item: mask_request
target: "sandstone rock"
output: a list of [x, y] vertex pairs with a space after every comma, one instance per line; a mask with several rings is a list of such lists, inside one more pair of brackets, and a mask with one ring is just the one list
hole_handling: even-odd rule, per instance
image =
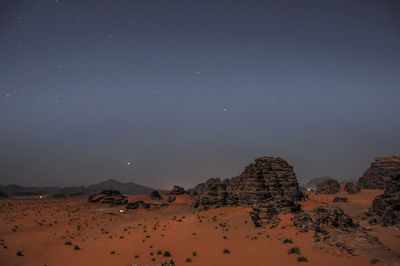
[[113, 205], [122, 205], [127, 203], [128, 201], [126, 198], [126, 196], [122, 195], [119, 191], [115, 190], [103, 190], [102, 192], [98, 194], [94, 194], [89, 196], [88, 201], [91, 202], [107, 203]]
[[341, 255], [348, 254], [356, 254], [356, 249], [384, 249], [377, 239], [371, 236], [366, 232], [360, 228], [358, 224], [354, 223], [351, 217], [345, 214], [343, 210], [337, 207], [321, 206], [307, 212], [298, 212], [292, 219], [294, 225], [301, 232], [312, 232], [316, 241], [321, 249], [325, 249]]
[[151, 199], [159, 200], [163, 199], [162, 198], [159, 192], [157, 191], [152, 191], [150, 195]]
[[182, 187], [175, 185], [174, 185], [173, 189], [170, 191], [169, 191], [168, 195], [180, 195], [185, 193], [185, 189]]
[[196, 207], [200, 207], [205, 209], [209, 207], [210, 206], [217, 207], [221, 207], [226, 205], [226, 201], [227, 195], [226, 186], [225, 184], [220, 182], [219, 183], [209, 182], [205, 190], [197, 197], [193, 206]]
[[250, 206], [257, 203], [272, 201], [276, 203], [281, 202], [286, 202], [295, 201], [303, 199], [303, 194], [300, 192], [296, 177], [291, 166], [283, 159], [276, 157], [262, 157], [256, 159], [255, 162], [247, 166], [241, 175], [232, 181], [228, 191], [229, 193], [227, 200], [227, 205], [245, 205]]
[[394, 155], [396, 156], [383, 157], [379, 157], [375, 159], [375, 160], [359, 179], [358, 183], [361, 188], [372, 189], [386, 189], [385, 185], [388, 181], [392, 180], [395, 176], [400, 175], [400, 155]]
[[361, 192], [361, 190], [359, 186], [357, 185], [355, 185], [351, 182], [349, 182], [345, 184], [344, 189], [344, 190], [350, 194], [356, 194]]
[[340, 190], [340, 183], [335, 180], [328, 180], [318, 185], [316, 190], [316, 194], [335, 194], [339, 192]]
[[190, 189], [189, 189], [188, 193], [193, 196], [195, 196], [199, 195], [206, 190], [207, 186], [212, 183], [221, 183], [221, 182], [220, 178], [211, 178], [206, 181], [206, 182], [198, 184], [194, 188]]
[[223, 183], [218, 180], [212, 180], [194, 202], [194, 207], [198, 207], [204, 209], [211, 207], [230, 206], [252, 206], [253, 210], [250, 213], [252, 220], [256, 226], [262, 226], [267, 225], [276, 226], [280, 222], [278, 214], [282, 213], [295, 212], [300, 210], [300, 206], [296, 201], [304, 199], [304, 195], [299, 189], [296, 177], [291, 166], [284, 160], [280, 158], [270, 157], [262, 157], [255, 160], [255, 162], [247, 166], [241, 175], [230, 180], [228, 188], [227, 181]]
[[375, 224], [377, 223], [381, 224], [385, 226], [389, 226], [393, 225], [400, 224], [400, 191], [391, 193], [385, 191], [383, 195], [377, 196], [374, 200], [371, 207], [366, 215], [374, 217], [370, 221], [371, 224]]

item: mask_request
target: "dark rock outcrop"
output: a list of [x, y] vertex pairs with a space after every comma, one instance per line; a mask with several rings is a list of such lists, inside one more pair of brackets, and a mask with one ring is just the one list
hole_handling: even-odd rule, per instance
[[400, 174], [395, 176], [394, 176], [389, 180], [385, 180], [385, 189], [384, 194], [377, 196], [374, 200], [371, 207], [367, 213], [367, 215], [371, 217], [370, 222], [372, 224], [381, 224], [385, 226], [400, 224]]
[[150, 204], [143, 202], [145, 201], [138, 200], [140, 201], [131, 202], [126, 205], [126, 209], [128, 210], [132, 209], [136, 209], [143, 208], [148, 209], [150, 208]]
[[398, 175], [400, 175], [400, 155], [394, 155], [396, 156], [383, 157], [379, 157], [375, 159], [375, 160], [359, 179], [358, 184], [361, 188], [370, 189], [386, 189], [385, 186], [386, 183], [391, 180]]
[[3, 199], [8, 198], [8, 195], [4, 193], [0, 192], [0, 199]]
[[357, 185], [355, 185], [351, 182], [347, 182], [349, 183], [346, 183], [344, 187], [344, 191], [345, 191], [350, 194], [357, 194], [361, 192], [361, 190], [359, 186]]
[[328, 180], [318, 185], [316, 190], [316, 194], [337, 194], [340, 190], [340, 183], [335, 180]]
[[219, 183], [209, 182], [205, 190], [198, 196], [193, 206], [195, 207], [199, 207], [199, 206], [205, 209], [206, 209], [210, 206], [217, 207], [221, 207], [226, 205], [226, 201], [227, 195], [226, 186], [225, 184], [220, 182]]
[[172, 190], [168, 192], [168, 195], [180, 195], [185, 193], [185, 189], [182, 187], [175, 185], [174, 186]]
[[193, 206], [205, 209], [210, 207], [231, 206], [252, 206], [253, 210], [250, 214], [256, 226], [271, 224], [275, 225], [279, 220], [276, 215], [280, 213], [295, 212], [301, 208], [296, 202], [305, 198], [299, 189], [296, 177], [291, 166], [284, 159], [273, 157], [262, 157], [255, 160], [255, 163], [248, 165], [240, 176], [230, 180], [230, 185], [228, 188], [225, 183], [219, 182], [211, 182], [197, 198]]
[[175, 201], [176, 200], [176, 196], [174, 195], [169, 195], [167, 199], [168, 202], [171, 203]]
[[152, 191], [150, 195], [151, 199], [159, 200], [163, 199], [162, 198], [159, 192], [155, 190], [156, 191]]
[[356, 255], [357, 253], [356, 249], [379, 249], [384, 250], [384, 247], [374, 238], [360, 228], [358, 224], [354, 223], [351, 217], [344, 213], [342, 209], [335, 207], [321, 206], [307, 212], [298, 212], [292, 219], [293, 223], [300, 232], [313, 232], [315, 240], [321, 248], [341, 255], [350, 254]]
[[102, 203], [107, 203], [113, 205], [120, 205], [127, 204], [128, 202], [127, 198], [117, 190], [105, 190], [98, 194], [94, 194], [89, 196], [88, 201], [93, 203], [97, 202]]
[[209, 184], [216, 183], [221, 183], [221, 182], [220, 178], [211, 178], [206, 181], [207, 182], [201, 183], [197, 185], [193, 188], [188, 190], [188, 193], [193, 196], [197, 196], [204, 192]]

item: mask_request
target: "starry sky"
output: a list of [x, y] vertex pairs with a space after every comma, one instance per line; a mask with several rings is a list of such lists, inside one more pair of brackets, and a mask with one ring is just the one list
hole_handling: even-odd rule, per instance
[[0, 3], [0, 184], [11, 184], [44, 186], [55, 185], [85, 185], [112, 178], [125, 182], [129, 181], [159, 188], [168, 188], [175, 184], [190, 187], [211, 177], [227, 178], [239, 175], [245, 166], [260, 156], [281, 156], [292, 165], [300, 182], [319, 176], [329, 176], [339, 179], [356, 179], [363, 173], [375, 157], [398, 154], [400, 147], [400, 1], [346, 1], [263, 1], [239, 0], [167, 1], [139, 0], [120, 1], [98, 0], [4, 1]]

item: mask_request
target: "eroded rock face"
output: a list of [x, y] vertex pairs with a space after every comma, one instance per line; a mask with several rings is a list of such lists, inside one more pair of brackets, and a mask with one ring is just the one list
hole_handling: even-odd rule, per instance
[[369, 220], [371, 224], [381, 224], [385, 226], [400, 224], [400, 173], [399, 175], [392, 177], [391, 180], [385, 180], [385, 188], [384, 194], [377, 196], [374, 200], [371, 207], [366, 215], [373, 217]]
[[89, 196], [88, 201], [93, 203], [97, 202], [102, 203], [107, 203], [113, 205], [121, 205], [129, 203], [125, 196], [118, 191], [116, 190], [103, 190], [102, 192], [98, 194], [94, 194]]
[[383, 249], [383, 246], [374, 238], [360, 228], [358, 224], [354, 223], [351, 217], [345, 214], [343, 210], [337, 207], [321, 206], [307, 212], [298, 212], [292, 219], [293, 223], [300, 232], [312, 232], [316, 241], [320, 246], [333, 252], [341, 255], [348, 254], [357, 254], [356, 248], [378, 248]]
[[185, 193], [185, 189], [182, 187], [175, 185], [174, 185], [173, 189], [170, 191], [169, 191], [168, 195], [180, 195]]
[[200, 207], [204, 209], [206, 209], [211, 206], [216, 207], [221, 207], [226, 205], [226, 200], [228, 193], [226, 189], [226, 185], [225, 184], [220, 182], [216, 183], [213, 182], [208, 184], [204, 191], [197, 197], [193, 206], [196, 207]]
[[292, 200], [296, 201], [302, 199], [302, 193], [300, 192], [296, 177], [291, 166], [283, 159], [276, 157], [262, 157], [256, 159], [255, 162], [247, 166], [242, 174], [231, 183], [229, 194], [227, 201], [228, 205], [245, 205], [250, 206], [254, 204], [268, 201], [272, 201], [276, 202]]
[[304, 196], [299, 189], [296, 177], [291, 166], [284, 159], [273, 157], [262, 157], [255, 160], [255, 162], [247, 166], [241, 175], [230, 180], [229, 187], [225, 185], [229, 182], [213, 182], [209, 184], [203, 192], [199, 195], [194, 204], [195, 207], [206, 208], [213, 206], [253, 206], [252, 216], [255, 223], [258, 226], [265, 224], [270, 220], [275, 222], [275, 219], [268, 219], [275, 213], [283, 213], [298, 210], [299, 206], [296, 202], [304, 198]]
[[204, 192], [209, 184], [216, 183], [221, 183], [221, 182], [220, 178], [211, 178], [206, 181], [207, 182], [201, 183], [197, 185], [193, 188], [188, 191], [190, 195], [195, 196], [197, 196]]
[[396, 156], [383, 157], [379, 157], [375, 159], [375, 160], [359, 179], [358, 184], [361, 188], [372, 189], [386, 189], [385, 184], [392, 179], [398, 175], [400, 175], [400, 155], [394, 155]]
[[340, 190], [340, 183], [335, 180], [328, 180], [318, 185], [316, 190], [316, 194], [337, 194]]
[[349, 182], [345, 184], [344, 189], [347, 193], [352, 194], [357, 194], [361, 192], [361, 190], [359, 186], [357, 185], [355, 185], [351, 182]]

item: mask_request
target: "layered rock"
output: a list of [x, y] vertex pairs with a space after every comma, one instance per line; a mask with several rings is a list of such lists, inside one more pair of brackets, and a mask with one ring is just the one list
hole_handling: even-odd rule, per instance
[[207, 182], [201, 183], [197, 185], [193, 188], [188, 190], [188, 193], [193, 196], [197, 196], [204, 192], [209, 184], [216, 183], [221, 183], [221, 182], [220, 178], [211, 178], [206, 181]]
[[332, 180], [328, 180], [318, 185], [316, 190], [316, 194], [337, 194], [340, 190], [340, 185], [338, 181], [330, 179]]
[[394, 176], [389, 180], [385, 180], [385, 189], [384, 194], [377, 196], [374, 200], [371, 207], [366, 215], [373, 217], [369, 220], [371, 224], [375, 224], [379, 223], [385, 226], [400, 224], [400, 174], [395, 176]]
[[226, 205], [226, 201], [228, 193], [226, 189], [226, 185], [225, 184], [220, 182], [216, 183], [213, 182], [208, 184], [204, 191], [197, 197], [193, 206], [196, 207], [200, 207], [204, 209], [206, 209], [210, 206], [217, 207], [221, 207]]
[[361, 190], [359, 186], [357, 185], [355, 185], [351, 182], [347, 182], [349, 183], [346, 183], [344, 187], [344, 191], [345, 191], [350, 194], [357, 194], [361, 192]]
[[175, 185], [174, 186], [172, 190], [168, 192], [168, 195], [180, 195], [185, 193], [185, 189], [182, 187]]
[[119, 191], [115, 190], [103, 190], [102, 192], [98, 194], [94, 194], [89, 196], [88, 201], [93, 203], [97, 202], [102, 203], [107, 203], [113, 205], [120, 205], [127, 204], [128, 202], [127, 197], [120, 193]]
[[379, 157], [375, 159], [375, 160], [359, 179], [358, 183], [361, 188], [372, 189], [385, 189], [385, 183], [391, 180], [398, 175], [400, 175], [400, 155], [394, 155], [396, 156], [383, 157]]
[[262, 157], [255, 160], [255, 162], [247, 166], [241, 175], [230, 180], [230, 185], [228, 188], [225, 182], [213, 182], [209, 184], [203, 192], [199, 195], [194, 204], [195, 207], [207, 208], [211, 206], [251, 206], [254, 208], [251, 214], [253, 222], [258, 226], [276, 222], [275, 214], [295, 211], [300, 208], [296, 201], [303, 199], [304, 196], [299, 189], [296, 177], [291, 166], [284, 159], [273, 157]]
[[310, 232], [314, 233], [314, 237], [319, 247], [341, 255], [350, 254], [356, 255], [357, 253], [356, 249], [379, 249], [384, 250], [384, 247], [374, 238], [360, 228], [358, 224], [354, 223], [351, 217], [344, 213], [342, 209], [335, 207], [321, 206], [307, 212], [298, 212], [292, 219], [293, 223], [300, 232]]

